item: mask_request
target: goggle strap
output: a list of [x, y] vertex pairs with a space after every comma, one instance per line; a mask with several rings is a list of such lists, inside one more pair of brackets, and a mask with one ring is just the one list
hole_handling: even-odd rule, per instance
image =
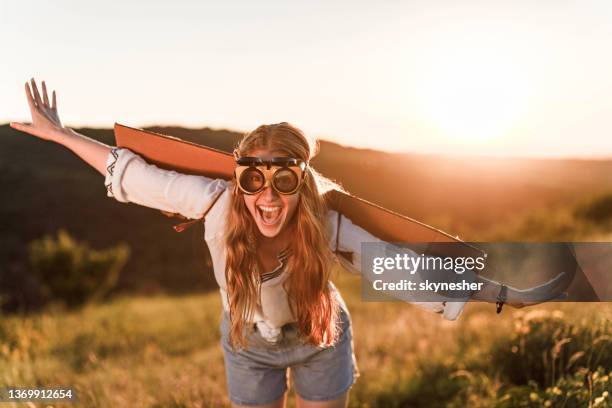
[[284, 167], [299, 167], [303, 169], [308, 166], [308, 163], [303, 161], [299, 159], [282, 157], [278, 158], [274, 158], [271, 160], [262, 160], [256, 157], [250, 157], [241, 157], [236, 160], [236, 164], [240, 166], [257, 167], [262, 166], [266, 166], [267, 169], [269, 169], [273, 166]]

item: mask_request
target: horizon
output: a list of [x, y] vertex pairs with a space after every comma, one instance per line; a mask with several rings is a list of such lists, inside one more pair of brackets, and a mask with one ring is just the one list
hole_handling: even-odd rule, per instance
[[181, 127], [250, 130], [263, 123], [291, 122], [315, 137], [348, 146], [392, 152], [455, 156], [571, 158], [605, 160], [612, 157], [612, 54], [604, 52], [612, 35], [612, 3], [596, 0], [576, 4], [545, 1], [534, 4], [461, 2], [372, 4], [367, 2], [314, 3], [291, 5], [273, 0], [258, 3], [220, 4], [186, 1], [171, 5], [161, 2], [113, 2], [84, 4], [71, 0], [50, 4], [38, 0], [30, 3], [10, 3], [2, 6], [6, 16], [28, 15], [29, 25], [10, 17], [0, 28], [0, 36], [11, 39], [4, 50], [11, 60], [0, 79], [0, 122], [27, 121], [29, 115], [22, 86], [32, 75], [57, 91], [61, 121], [76, 127], [111, 127], [114, 122], [163, 126], [179, 123]]
[[[459, 154], [435, 152], [401, 151], [396, 150], [392, 151], [365, 146], [356, 146], [337, 141], [331, 140], [327, 138], [317, 138], [317, 141], [322, 142], [335, 144], [348, 149], [368, 150], [379, 153], [383, 153], [403, 155], [410, 155], [429, 156], [444, 157], [452, 159], [466, 158], [483, 159], [534, 160], [553, 161], [551, 160], [568, 161], [578, 161], [607, 162], [612, 161], [612, 155], [600, 156], [531, 156], [527, 155], [523, 156], [503, 155], [488, 154], [484, 153], [480, 154], [460, 153]], [[157, 124], [148, 124], [144, 125], [125, 125], [127, 126], [139, 129], [160, 128], [176, 128], [194, 131], [209, 130], [215, 132], [220, 132], [225, 131], [235, 133], [244, 133], [244, 132], [229, 128], [220, 128], [203, 125], [195, 127], [191, 127], [172, 124], [161, 125]], [[69, 126], [75, 129], [113, 130], [113, 126], [82, 126]], [[5, 126], [9, 127], [9, 122], [0, 123], [0, 127]], [[167, 136], [178, 137], [168, 133]]]

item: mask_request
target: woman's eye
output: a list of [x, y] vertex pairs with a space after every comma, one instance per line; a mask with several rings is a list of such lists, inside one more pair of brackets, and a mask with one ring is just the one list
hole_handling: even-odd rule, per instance
[[298, 179], [296, 175], [293, 171], [284, 169], [286, 170], [280, 170], [275, 176], [274, 181], [275, 185], [279, 190], [284, 191], [291, 191], [296, 188], [298, 183]]

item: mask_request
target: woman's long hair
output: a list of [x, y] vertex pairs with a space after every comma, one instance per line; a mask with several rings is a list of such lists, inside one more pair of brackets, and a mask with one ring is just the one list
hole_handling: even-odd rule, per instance
[[[288, 275], [283, 284], [288, 296], [290, 308], [297, 321], [299, 334], [309, 343], [317, 346], [333, 344], [337, 340], [338, 312], [337, 301], [328, 284], [331, 272], [332, 253], [329, 244], [329, 230], [327, 224], [327, 207], [323, 195], [325, 191], [335, 185], [308, 166], [303, 183], [299, 191], [300, 195], [295, 213], [283, 228], [293, 226], [295, 233], [289, 244], [290, 254], [285, 271]], [[234, 179], [234, 185], [225, 237], [227, 250], [225, 278], [226, 276], [230, 321], [229, 341], [232, 346], [246, 347], [245, 322], [250, 322], [259, 299], [260, 276], [261, 270], [257, 255], [257, 226], [244, 201]], [[286, 122], [272, 125], [263, 125], [244, 136], [237, 148], [239, 155], [244, 156], [257, 149], [264, 148], [283, 152], [288, 155], [308, 162], [316, 155], [318, 146], [315, 140], [309, 138], [300, 130]]]

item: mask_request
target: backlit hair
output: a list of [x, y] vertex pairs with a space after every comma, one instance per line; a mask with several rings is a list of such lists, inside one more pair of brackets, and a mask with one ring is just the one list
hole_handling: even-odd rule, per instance
[[[311, 345], [331, 345], [337, 341], [339, 320], [337, 300], [329, 285], [333, 256], [329, 244], [329, 229], [327, 225], [327, 207], [323, 193], [336, 185], [308, 166], [303, 183], [298, 193], [299, 197], [295, 213], [284, 227], [294, 226], [295, 236], [288, 245], [291, 251], [284, 273], [288, 274], [283, 284], [288, 296], [290, 308], [297, 320], [298, 332]], [[226, 268], [225, 272], [230, 316], [230, 345], [246, 347], [245, 322], [252, 321], [253, 313], [259, 299], [260, 275], [262, 269], [257, 256], [257, 226], [243, 199], [241, 192], [233, 179], [233, 190], [225, 237], [227, 249]], [[299, 129], [286, 122], [261, 126], [244, 136], [236, 148], [240, 156], [246, 156], [258, 149], [270, 149], [308, 162], [317, 154], [318, 146], [316, 140], [309, 138]]]

